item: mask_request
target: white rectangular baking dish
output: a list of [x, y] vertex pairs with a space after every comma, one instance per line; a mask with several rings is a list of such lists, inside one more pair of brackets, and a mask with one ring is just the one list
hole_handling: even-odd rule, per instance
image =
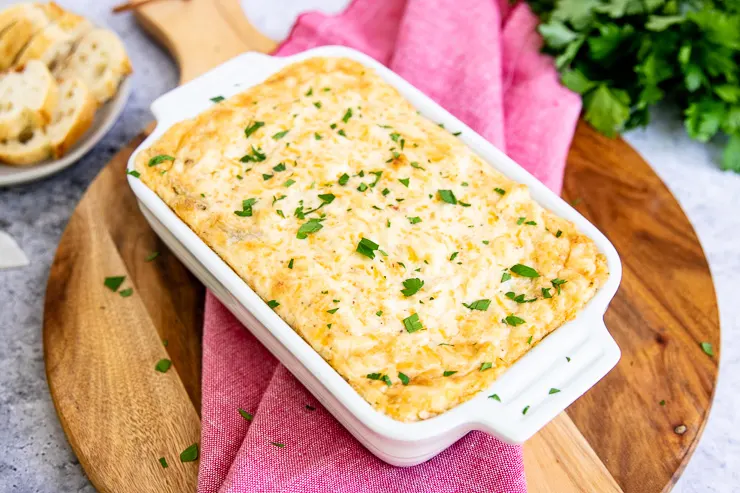
[[[558, 328], [516, 363], [489, 388], [474, 398], [436, 417], [421, 422], [405, 423], [394, 420], [375, 410], [317, 353], [295, 332], [151, 190], [136, 178], [129, 176], [128, 180], [144, 215], [154, 230], [180, 259], [225, 305], [367, 449], [384, 461], [399, 466], [415, 465], [435, 456], [471, 430], [482, 430], [511, 443], [522, 443], [551, 420], [604, 376], [620, 359], [620, 350], [604, 325], [603, 315], [621, 280], [621, 263], [615, 248], [595, 227], [559, 197], [479, 135], [399, 76], [371, 58], [357, 51], [343, 47], [326, 46], [288, 57], [274, 57], [256, 53], [245, 53], [157, 99], [150, 107], [157, 121], [156, 129], [139, 147], [129, 160], [128, 169], [134, 169], [135, 154], [148, 147], [176, 122], [195, 116], [212, 105], [210, 98], [219, 95], [228, 97], [262, 81], [288, 64], [312, 57], [349, 57], [373, 69], [406, 98], [425, 116], [453, 131], [462, 131], [461, 139], [486, 161], [512, 179], [528, 186], [534, 199], [546, 208], [576, 224], [579, 230], [592, 239], [607, 259], [610, 272], [607, 282], [574, 320]], [[501, 402], [488, 398], [493, 392], [500, 396]], [[548, 395], [551, 387], [561, 389], [560, 393]]]

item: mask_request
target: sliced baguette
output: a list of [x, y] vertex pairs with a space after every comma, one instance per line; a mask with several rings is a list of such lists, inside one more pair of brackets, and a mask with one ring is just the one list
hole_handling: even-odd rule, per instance
[[131, 65], [122, 42], [115, 33], [106, 29], [96, 28], [84, 35], [58, 73], [61, 80], [78, 77], [87, 85], [97, 101], [101, 104], [107, 101], [114, 96], [122, 79], [132, 72]]
[[45, 130], [49, 140], [52, 154], [56, 158], [63, 156], [92, 125], [97, 107], [97, 102], [90, 92], [87, 86], [79, 79], [75, 78], [63, 82], [59, 87], [59, 100], [54, 112], [51, 123], [47, 126]]
[[32, 6], [29, 8], [23, 9], [15, 16], [15, 21], [0, 34], [0, 70], [5, 70], [12, 66], [17, 56], [33, 36], [49, 24], [51, 20], [50, 16], [46, 13], [51, 11], [45, 6]]
[[25, 16], [29, 10], [37, 8], [33, 3], [20, 3], [11, 6], [0, 11], [0, 32], [4, 31], [7, 29], [19, 19]]
[[0, 139], [9, 140], [16, 138], [23, 132], [27, 130], [45, 126], [51, 119], [52, 113], [57, 104], [58, 87], [56, 82], [44, 63], [36, 60], [30, 60], [22, 71], [9, 73], [0, 78]]
[[30, 129], [25, 131], [15, 139], [0, 141], [0, 161], [13, 165], [22, 166], [26, 166], [38, 163], [48, 158], [51, 154], [51, 148], [49, 140], [42, 128]]
[[93, 26], [87, 19], [69, 12], [64, 12], [53, 22], [49, 24], [31, 39], [20, 53], [14, 62], [14, 66], [22, 66], [30, 60], [37, 59], [43, 61], [51, 70], [71, 53], [75, 43], [85, 34], [91, 30]]

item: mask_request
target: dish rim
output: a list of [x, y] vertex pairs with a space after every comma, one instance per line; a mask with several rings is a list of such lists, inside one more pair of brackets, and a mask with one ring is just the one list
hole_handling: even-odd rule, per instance
[[[158, 98], [151, 106], [158, 126], [130, 157], [126, 170], [133, 169], [137, 154], [147, 148], [177, 121], [194, 116], [212, 105], [208, 98], [218, 95], [230, 96], [260, 82], [289, 64], [315, 57], [347, 57], [373, 69], [430, 120], [444, 123], [446, 128], [462, 131], [460, 139], [486, 162], [511, 179], [528, 186], [532, 199], [555, 214], [574, 223], [580, 232], [591, 238], [607, 259], [610, 275], [602, 287], [573, 320], [557, 328], [510, 367], [489, 387], [466, 401], [432, 418], [414, 422], [397, 421], [375, 409], [356, 391], [296, 332], [284, 321], [209, 247], [150, 189], [141, 180], [129, 175], [127, 179], [138, 200], [183, 244], [244, 308], [252, 314], [336, 399], [343, 407], [372, 432], [392, 441], [413, 442], [471, 429], [486, 431], [508, 442], [521, 443], [540, 429], [604, 376], [619, 361], [620, 351], [604, 324], [603, 314], [618, 288], [622, 272], [620, 259], [614, 247], [598, 229], [567, 203], [493, 145], [398, 75], [363, 53], [342, 46], [324, 46], [286, 57], [277, 57], [256, 53], [245, 53]], [[585, 354], [586, 365], [568, 364], [563, 356], [565, 350], [601, 350], [597, 356]], [[560, 393], [543, 396], [537, 403], [534, 394], [559, 379], [568, 381], [558, 386]], [[499, 402], [486, 398], [492, 392], [504, 396], [515, 395], [511, 400]], [[522, 403], [530, 401], [530, 412], [524, 413]], [[240, 84], [233, 84], [236, 76], [242, 76]], [[526, 380], [532, 388], [520, 388]], [[533, 378], [541, 377], [545, 381], [533, 382]], [[193, 101], [195, 94], [203, 101]]]

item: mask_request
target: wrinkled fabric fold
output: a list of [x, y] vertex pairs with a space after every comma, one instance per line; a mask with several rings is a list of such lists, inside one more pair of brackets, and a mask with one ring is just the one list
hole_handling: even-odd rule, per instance
[[[359, 444], [267, 350], [241, 325], [211, 293], [207, 294], [203, 335], [202, 438], [198, 489], [199, 493], [285, 492], [318, 493], [379, 493], [526, 492], [521, 447], [507, 445], [483, 433], [473, 431], [431, 461], [409, 468], [392, 467], [376, 458]], [[344, 12], [334, 17], [312, 12], [300, 16], [289, 37], [274, 54], [281, 57], [319, 46], [340, 44], [363, 51], [395, 71], [512, 157], [551, 189], [560, 192], [567, 153], [580, 110], [580, 98], [561, 86], [551, 60], [540, 53], [541, 40], [536, 31], [537, 19], [525, 4], [510, 6], [506, 0], [355, 0]], [[254, 416], [249, 421], [239, 413], [239, 408]]]

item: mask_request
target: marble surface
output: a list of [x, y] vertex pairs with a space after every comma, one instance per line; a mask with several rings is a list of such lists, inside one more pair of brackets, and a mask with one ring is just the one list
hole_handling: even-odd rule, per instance
[[[167, 55], [142, 34], [130, 15], [112, 16], [109, 10], [118, 0], [57, 0], [65, 6], [85, 13], [98, 23], [107, 24], [121, 35], [131, 55], [135, 69], [133, 94], [122, 117], [106, 138], [78, 164], [45, 181], [0, 190], [0, 228], [13, 236], [32, 261], [30, 267], [0, 272], [0, 442], [3, 450], [0, 460], [0, 492], [93, 492], [60, 427], [47, 389], [42, 353], [41, 324], [45, 285], [56, 246], [70, 215], [89, 183], [113, 154], [151, 119], [147, 106], [157, 96], [176, 85], [176, 68]], [[737, 301], [740, 275], [740, 176], [723, 173], [715, 166], [720, 147], [700, 145], [687, 139], [676, 115], [662, 110], [648, 129], [630, 133], [626, 138], [641, 152], [678, 198], [695, 227], [708, 257], [718, 295], [722, 327], [722, 355], [719, 384], [711, 417], [695, 454], [673, 491], [712, 493], [740, 490], [740, 419], [736, 410], [740, 407], [740, 305]], [[242, 0], [249, 16], [262, 31], [276, 39], [283, 38], [298, 12], [317, 6], [329, 12], [341, 10], [347, 0]], [[13, 2], [0, 0], [0, 7]]]

